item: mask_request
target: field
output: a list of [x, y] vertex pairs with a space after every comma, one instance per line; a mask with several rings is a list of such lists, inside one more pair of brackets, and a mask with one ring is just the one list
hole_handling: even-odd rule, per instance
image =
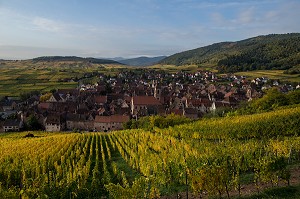
[[[129, 70], [134, 68], [128, 66], [118, 65], [98, 64], [76, 61], [57, 61], [53, 62], [39, 61], [26, 60], [22, 61], [0, 61], [0, 96], [9, 96], [16, 97], [20, 95], [20, 93], [24, 93], [36, 90], [43, 92], [47, 92], [53, 89], [74, 88], [78, 87], [78, 82], [72, 80], [72, 78], [82, 79], [82, 82], [89, 82], [93, 83], [99, 81], [98, 76], [86, 77], [83, 75], [95, 72], [110, 75], [115, 75], [122, 70]], [[284, 71], [280, 70], [268, 70], [260, 71], [240, 72], [235, 74], [247, 76], [250, 79], [263, 76], [282, 81], [289, 81], [299, 83], [300, 79], [299, 75], [295, 74], [296, 75], [283, 74]], [[175, 73], [179, 71], [194, 72], [201, 70], [209, 70], [215, 72], [217, 72], [213, 66], [207, 65], [200, 66], [194, 65], [175, 66], [173, 65], [155, 65], [146, 68], [158, 70], [164, 70], [170, 73]]]
[[[116, 198], [144, 198], [173, 197], [178, 194], [196, 197], [220, 196], [225, 197], [242, 196], [248, 198], [245, 187], [250, 183], [254, 188], [250, 194], [261, 194], [264, 188], [278, 185], [287, 187], [279, 190], [294, 190], [286, 198], [294, 198], [299, 191], [298, 187], [288, 187], [287, 185], [293, 183], [294, 167], [300, 163], [300, 107], [294, 107], [265, 113], [218, 119], [205, 119], [193, 123], [162, 129], [155, 129], [150, 132], [139, 130], [129, 130], [110, 133], [54, 133], [34, 132], [35, 138], [25, 138], [26, 133], [19, 133], [1, 134], [0, 139], [0, 198], [99, 198], [103, 197]], [[274, 194], [280, 192], [275, 190], [269, 193]]]
[[119, 68], [124, 68], [124, 66], [114, 65], [93, 64], [89, 63], [79, 62], [44, 62], [22, 61], [2, 61], [0, 64], [0, 96], [19, 96], [20, 93], [24, 92], [28, 92], [38, 90], [42, 92], [46, 92], [52, 89], [75, 88], [79, 85], [77, 82], [68, 81], [72, 78], [82, 78], [86, 73], [99, 72], [99, 73], [112, 74], [110, 75], [116, 74]]
[[215, 68], [215, 67], [208, 65], [199, 66], [195, 65], [184, 65], [180, 66], [170, 65], [162, 65], [156, 64], [158, 65], [155, 65], [147, 67], [147, 68], [159, 70], [164, 70], [169, 73], [175, 73], [179, 71], [181, 71], [193, 73], [198, 71], [201, 70], [205, 71], [206, 70], [214, 72], [218, 72], [217, 71]]
[[248, 79], [251, 79], [259, 77], [267, 77], [274, 80], [287, 81], [299, 83], [300, 81], [300, 75], [298, 74], [292, 74], [294, 75], [288, 74], [283, 74], [284, 70], [259, 70], [255, 71], [241, 72], [234, 73], [238, 75], [247, 76]]

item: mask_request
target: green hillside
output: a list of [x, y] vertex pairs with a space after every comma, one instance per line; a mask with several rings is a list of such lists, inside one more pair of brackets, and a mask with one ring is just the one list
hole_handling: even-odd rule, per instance
[[[250, 183], [255, 187], [251, 194], [261, 192], [266, 185], [275, 185], [286, 186], [290, 183], [295, 183], [295, 177], [291, 182], [292, 169], [291, 165], [300, 164], [300, 134], [299, 130], [300, 116], [300, 106], [276, 111], [246, 116], [238, 116], [220, 119], [207, 119], [188, 124], [173, 127], [165, 129], [153, 129], [153, 131], [133, 130], [120, 131], [107, 134], [101, 133], [55, 133], [33, 132], [36, 136], [32, 138], [24, 138], [25, 133], [13, 133], [0, 135], [0, 198], [99, 198], [103, 197], [116, 198], [157, 198], [163, 196], [181, 194], [193, 194], [197, 197], [211, 195], [229, 197], [247, 194], [246, 190], [241, 188]], [[298, 188], [289, 188], [289, 198], [294, 198], [299, 193]], [[281, 198], [282, 193], [276, 198]]]
[[163, 64], [183, 65], [192, 64], [214, 66], [221, 72], [232, 72], [252, 70], [279, 69], [289, 69], [300, 65], [300, 33], [292, 33], [288, 34], [275, 34], [255, 37], [240, 41], [234, 42], [223, 42], [175, 54], [166, 58], [159, 63]]
[[121, 60], [117, 61], [123, 64], [131, 66], [149, 66], [153, 65], [157, 63], [166, 57], [167, 56], [160, 56], [156, 57], [140, 57], [128, 59]]
[[31, 59], [34, 62], [61, 62], [66, 61], [81, 62], [85, 62], [99, 64], [121, 64], [121, 63], [111, 60], [106, 59], [90, 58], [92, 57], [85, 58], [73, 56], [42, 56], [44, 57], [39, 57]]

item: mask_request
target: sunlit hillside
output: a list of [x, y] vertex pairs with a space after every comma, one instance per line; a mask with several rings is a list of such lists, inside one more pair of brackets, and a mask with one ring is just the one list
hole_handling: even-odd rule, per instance
[[26, 133], [16, 133], [2, 134], [0, 138], [0, 198], [7, 198], [45, 198], [100, 198], [104, 196], [112, 198], [155, 198], [168, 195], [184, 194], [193, 194], [197, 196], [217, 195], [224, 196], [242, 195], [246, 194], [242, 188], [245, 184], [252, 183], [257, 188], [257, 192], [262, 191], [266, 185], [280, 184], [285, 186], [291, 183], [291, 165], [299, 164], [300, 158], [300, 131], [299, 127], [300, 107], [295, 107], [265, 113], [218, 119], [207, 119], [166, 129], [155, 129], [150, 132], [139, 130], [127, 130], [110, 133], [53, 133], [33, 132], [34, 137], [26, 137]]

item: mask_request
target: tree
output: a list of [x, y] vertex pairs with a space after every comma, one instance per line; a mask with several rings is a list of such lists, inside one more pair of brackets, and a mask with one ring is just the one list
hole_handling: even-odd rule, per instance
[[35, 117], [37, 116], [31, 115], [30, 115], [26, 123], [28, 130], [38, 130], [42, 129], [42, 127], [37, 118]]
[[288, 101], [290, 105], [295, 104], [299, 104], [300, 102], [300, 90], [294, 90], [296, 91], [292, 91], [287, 94]]
[[20, 93], [20, 96], [19, 96], [22, 101], [24, 101], [31, 97], [32, 96], [36, 95], [40, 95], [40, 91], [39, 91], [35, 90], [37, 91], [25, 92]]
[[272, 110], [277, 107], [280, 106], [287, 105], [288, 103], [286, 96], [275, 88], [271, 88], [273, 89], [269, 89], [265, 95], [261, 98], [255, 101], [254, 102], [252, 105], [254, 109], [265, 110]]
[[45, 102], [50, 99], [50, 98], [52, 95], [51, 91], [50, 93], [47, 93], [41, 96], [40, 95], [40, 100], [41, 102]]

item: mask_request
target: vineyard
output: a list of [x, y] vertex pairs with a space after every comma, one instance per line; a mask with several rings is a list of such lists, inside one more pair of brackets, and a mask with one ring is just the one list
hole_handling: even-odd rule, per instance
[[107, 134], [101, 133], [62, 133], [50, 134], [34, 132], [36, 136], [32, 138], [24, 138], [22, 133], [14, 133], [0, 136], [0, 198], [127, 198], [158, 198], [165, 195], [173, 195], [179, 193], [194, 194], [200, 197], [206, 195], [225, 196], [229, 197], [232, 190], [242, 194], [243, 179], [247, 175], [252, 175], [258, 193], [265, 182], [276, 186], [279, 182], [289, 184], [290, 179], [290, 165], [299, 163], [300, 159], [300, 107], [281, 110], [259, 114], [218, 119], [204, 119], [200, 121], [164, 129], [155, 129], [150, 132], [139, 130], [126, 130]]

